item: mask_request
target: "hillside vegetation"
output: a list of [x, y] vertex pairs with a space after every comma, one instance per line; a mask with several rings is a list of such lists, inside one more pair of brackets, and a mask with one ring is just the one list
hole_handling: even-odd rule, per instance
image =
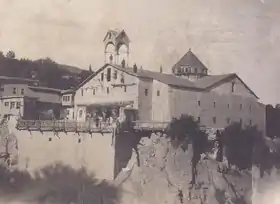
[[42, 86], [46, 86], [51, 88], [64, 89], [68, 89], [76, 86], [92, 72], [89, 70], [83, 70], [76, 67], [60, 64], [55, 62], [49, 58], [40, 59], [36, 60], [24, 59], [16, 59], [15, 53], [13, 51], [9, 51], [5, 56], [1, 51], [0, 54], [0, 76], [17, 77], [39, 80], [39, 84]]

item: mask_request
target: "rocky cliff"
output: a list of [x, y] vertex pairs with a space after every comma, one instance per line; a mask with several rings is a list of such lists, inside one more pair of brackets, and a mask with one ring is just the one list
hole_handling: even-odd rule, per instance
[[137, 164], [137, 154], [134, 152], [126, 168], [122, 170], [115, 182], [115, 185], [119, 186], [123, 191], [121, 204], [146, 204], [163, 203], [168, 204], [197, 203], [202, 204], [246, 203], [251, 203], [251, 189], [252, 183], [250, 171], [243, 171], [233, 170], [226, 174], [217, 173], [217, 165], [215, 161], [206, 158], [202, 159], [198, 165], [197, 184], [191, 187], [189, 183], [191, 179], [191, 159], [190, 148], [186, 151], [178, 150], [173, 149], [165, 138], [154, 135], [150, 138], [142, 138], [138, 146], [139, 154], [139, 167]]

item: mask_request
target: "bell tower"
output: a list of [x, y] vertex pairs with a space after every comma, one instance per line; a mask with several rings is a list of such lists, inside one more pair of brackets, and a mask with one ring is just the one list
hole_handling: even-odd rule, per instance
[[105, 46], [105, 63], [119, 65], [123, 67], [128, 67], [129, 53], [129, 47], [130, 41], [127, 35], [124, 30], [120, 30], [122, 31], [115, 29], [117, 30], [109, 30], [106, 34], [103, 41]]

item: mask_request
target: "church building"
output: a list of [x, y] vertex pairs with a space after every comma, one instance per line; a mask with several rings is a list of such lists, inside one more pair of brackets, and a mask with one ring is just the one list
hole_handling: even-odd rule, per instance
[[233, 122], [239, 122], [243, 125], [255, 125], [265, 133], [265, 106], [258, 101], [258, 97], [245, 83], [237, 74], [233, 73], [218, 75], [208, 75], [208, 69], [196, 56], [191, 50], [188, 50], [176, 64], [170, 68], [172, 73], [164, 73], [162, 67], [152, 68], [149, 70], [145, 70], [134, 65], [129, 65], [129, 52], [130, 40], [124, 30], [109, 30], [106, 34], [104, 39], [105, 55], [105, 64], [85, 80], [75, 89], [66, 91], [63, 96], [62, 104], [65, 108], [69, 120], [85, 121], [100, 115], [104, 117], [117, 116], [127, 121], [147, 121], [168, 122], [174, 117], [178, 117], [182, 114], [189, 114], [195, 117], [203, 126], [217, 128], [222, 128]]

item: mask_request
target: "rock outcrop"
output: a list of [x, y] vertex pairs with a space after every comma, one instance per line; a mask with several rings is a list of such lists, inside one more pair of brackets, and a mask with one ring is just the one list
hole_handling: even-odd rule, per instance
[[250, 203], [252, 182], [250, 172], [244, 172], [233, 170], [227, 174], [222, 174], [217, 172], [217, 166], [216, 162], [205, 158], [199, 162], [198, 167], [197, 184], [191, 188], [189, 182], [191, 179], [191, 159], [190, 148], [185, 152], [181, 150], [174, 150], [165, 138], [152, 135], [151, 139], [143, 137], [138, 146], [139, 152], [140, 166], [137, 166], [137, 154], [134, 152], [130, 161], [127, 166], [119, 175], [114, 184], [119, 186], [123, 191], [121, 204], [152, 204], [156, 203], [173, 204], [180, 204], [184, 203], [193, 204], [197, 203], [202, 204], [246, 203]]

